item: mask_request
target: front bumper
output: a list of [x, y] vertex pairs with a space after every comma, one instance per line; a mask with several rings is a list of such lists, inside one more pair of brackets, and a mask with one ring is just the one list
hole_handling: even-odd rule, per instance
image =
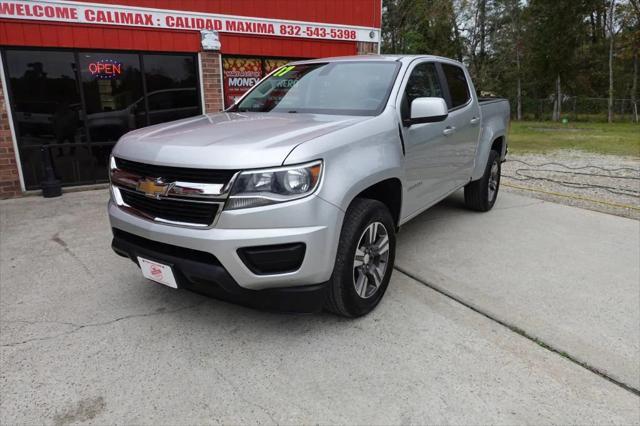
[[[303, 199], [276, 205], [241, 210], [223, 211], [220, 215], [215, 227], [210, 229], [198, 229], [174, 226], [155, 222], [127, 213], [110, 200], [108, 210], [112, 228], [150, 241], [211, 254], [219, 264], [221, 269], [240, 290], [254, 291], [316, 285], [328, 281], [332, 273], [343, 216], [344, 212], [315, 195]], [[303, 243], [306, 247], [304, 258], [298, 270], [276, 274], [257, 274], [251, 271], [238, 254], [240, 248], [293, 243]], [[134, 251], [123, 249], [118, 253], [131, 257], [132, 252], [145, 249], [144, 244], [138, 244]], [[221, 281], [229, 281], [211, 268], [204, 272]], [[184, 263], [182, 274], [187, 277], [195, 265]], [[120, 244], [115, 238], [114, 249]], [[160, 261], [164, 258], [154, 257]]]
[[214, 256], [205, 253], [153, 241], [114, 228], [114, 237], [112, 243], [113, 250], [121, 256], [130, 258], [134, 263], [138, 264], [138, 256], [165, 264], [170, 265], [179, 288], [183, 288], [256, 308], [290, 312], [317, 312], [321, 310], [324, 303], [327, 287], [326, 283], [304, 286], [258, 290], [250, 290], [240, 287]]

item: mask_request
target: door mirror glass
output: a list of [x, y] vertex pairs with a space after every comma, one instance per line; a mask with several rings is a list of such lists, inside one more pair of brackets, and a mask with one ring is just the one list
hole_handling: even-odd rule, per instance
[[448, 115], [448, 108], [444, 99], [439, 97], [421, 97], [413, 100], [411, 104], [410, 121], [409, 125], [424, 123], [440, 122], [446, 119]]

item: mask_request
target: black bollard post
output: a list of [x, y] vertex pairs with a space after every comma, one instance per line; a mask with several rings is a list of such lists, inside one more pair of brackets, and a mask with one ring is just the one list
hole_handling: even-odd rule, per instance
[[43, 146], [41, 149], [42, 160], [44, 169], [44, 179], [41, 183], [42, 193], [43, 197], [48, 198], [57, 197], [62, 195], [61, 182], [56, 178], [51, 160], [50, 152], [48, 146]]

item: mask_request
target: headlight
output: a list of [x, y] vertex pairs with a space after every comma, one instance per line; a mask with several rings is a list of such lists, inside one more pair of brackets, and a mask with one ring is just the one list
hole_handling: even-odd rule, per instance
[[111, 154], [109, 157], [109, 168], [108, 172], [109, 182], [110, 183], [109, 188], [110, 199], [115, 201], [115, 199], [112, 180], [111, 181], [111, 176], [113, 172], [117, 168], [114, 156]]
[[231, 190], [230, 196], [225, 208], [229, 210], [269, 205], [293, 200], [305, 197], [314, 192], [319, 183], [322, 170], [322, 161], [316, 161], [306, 164], [259, 170], [246, 171], [239, 174], [236, 179]]

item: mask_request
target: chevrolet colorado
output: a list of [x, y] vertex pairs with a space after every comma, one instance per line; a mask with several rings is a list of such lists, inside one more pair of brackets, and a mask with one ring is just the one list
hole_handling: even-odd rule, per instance
[[499, 99], [479, 100], [466, 68], [454, 60], [431, 56], [355, 56], [293, 62], [270, 73], [227, 110], [139, 129], [124, 135], [114, 147], [110, 161], [111, 197], [108, 208], [115, 252], [134, 261], [147, 278], [172, 287], [189, 289], [262, 308], [309, 312], [324, 309], [353, 318], [370, 312], [384, 296], [393, 268], [398, 227], [462, 187], [466, 205], [476, 211], [491, 210], [499, 190], [501, 163], [506, 157], [509, 102]]

